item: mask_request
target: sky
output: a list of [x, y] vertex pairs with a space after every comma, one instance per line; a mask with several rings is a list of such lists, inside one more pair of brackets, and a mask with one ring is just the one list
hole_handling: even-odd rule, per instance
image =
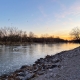
[[58, 36], [65, 39], [69, 39], [70, 37], [69, 35], [71, 30], [75, 27], [80, 27], [80, 0], [0, 0], [0, 28], [3, 27], [16, 27], [21, 30], [26, 31], [28, 34], [31, 31], [35, 34], [39, 36], [43, 34], [54, 35], [54, 36]]

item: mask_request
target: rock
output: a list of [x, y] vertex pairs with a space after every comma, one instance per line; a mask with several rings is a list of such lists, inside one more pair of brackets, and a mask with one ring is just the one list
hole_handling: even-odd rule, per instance
[[51, 71], [50, 76], [51, 77], [53, 77], [53, 73]]
[[34, 72], [38, 71], [38, 67], [35, 67], [37, 68], [33, 70]]
[[21, 69], [16, 70], [14, 73], [24, 72], [23, 71], [25, 70]]
[[25, 75], [26, 75], [30, 72], [27, 71], [25, 71]]
[[23, 76], [27, 75], [23, 72], [19, 72], [21, 73], [17, 73], [17, 76]]
[[45, 61], [43, 60], [45, 59], [42, 58], [38, 59], [36, 62], [35, 60], [35, 64], [39, 64]]
[[52, 56], [48, 55], [44, 58], [52, 58], [50, 57]]
[[[21, 76], [17, 76], [16, 78], [20, 80], [21, 80], [25, 77]], [[12, 80], [12, 79], [11, 78], [11, 80]], [[13, 80], [14, 80], [14, 79], [13, 78]]]
[[53, 62], [56, 63], [60, 62], [60, 60], [58, 59]]
[[34, 75], [34, 73], [29, 73], [21, 80], [27, 80], [33, 77]]
[[27, 65], [23, 65], [20, 69], [23, 69], [27, 67]]
[[57, 65], [53, 65], [49, 68], [53, 68], [57, 67]]
[[52, 70], [54, 69], [49, 69], [50, 72], [54, 71]]
[[40, 75], [44, 74], [44, 71], [38, 71], [37, 74]]
[[9, 75], [5, 74], [0, 77], [4, 78], [7, 78], [8, 76]]
[[59, 65], [56, 67], [60, 68], [63, 66]]

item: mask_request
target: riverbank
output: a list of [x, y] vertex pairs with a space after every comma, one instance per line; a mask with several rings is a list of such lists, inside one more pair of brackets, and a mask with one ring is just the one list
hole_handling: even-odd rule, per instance
[[80, 72], [80, 47], [76, 47], [78, 48], [72, 49], [74, 50], [64, 51], [52, 56], [49, 56], [49, 55], [44, 58], [41, 58], [36, 61], [33, 65], [29, 66], [26, 65], [21, 67], [19, 70], [17, 70], [14, 72], [8, 75], [4, 75], [0, 77], [0, 80], [54, 80], [52, 79], [57, 80], [80, 80], [80, 74], [79, 76]]

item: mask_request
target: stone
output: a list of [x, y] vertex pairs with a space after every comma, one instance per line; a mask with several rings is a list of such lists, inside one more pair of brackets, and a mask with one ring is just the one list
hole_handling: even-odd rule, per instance
[[56, 63], [60, 62], [60, 60], [58, 59], [53, 62]]
[[53, 65], [49, 68], [53, 68], [57, 67], [57, 65]]
[[21, 73], [17, 73], [17, 76], [25, 76], [25, 73], [23, 72], [19, 72]]
[[23, 65], [20, 69], [23, 69], [27, 67], [27, 65]]
[[37, 74], [40, 75], [44, 74], [44, 71], [38, 71]]
[[[17, 76], [16, 78], [21, 80], [25, 77], [22, 76]], [[11, 78], [11, 80], [12, 80], [12, 79]]]
[[53, 69], [49, 69], [49, 70], [51, 73]]
[[27, 80], [33, 77], [34, 75], [34, 73], [29, 73], [21, 80]]

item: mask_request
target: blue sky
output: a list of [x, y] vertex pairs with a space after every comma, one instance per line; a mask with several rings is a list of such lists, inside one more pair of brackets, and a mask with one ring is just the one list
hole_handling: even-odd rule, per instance
[[33, 33], [39, 35], [42, 34], [46, 34], [58, 36], [65, 38], [65, 37], [67, 38], [68, 37], [71, 30], [73, 28], [77, 26], [79, 27], [80, 25], [80, 0], [0, 0], [0, 27], [5, 27], [3, 26], [10, 27], [17, 27], [18, 29], [22, 29], [23, 31], [27, 31], [29, 33], [30, 31], [35, 32]]

